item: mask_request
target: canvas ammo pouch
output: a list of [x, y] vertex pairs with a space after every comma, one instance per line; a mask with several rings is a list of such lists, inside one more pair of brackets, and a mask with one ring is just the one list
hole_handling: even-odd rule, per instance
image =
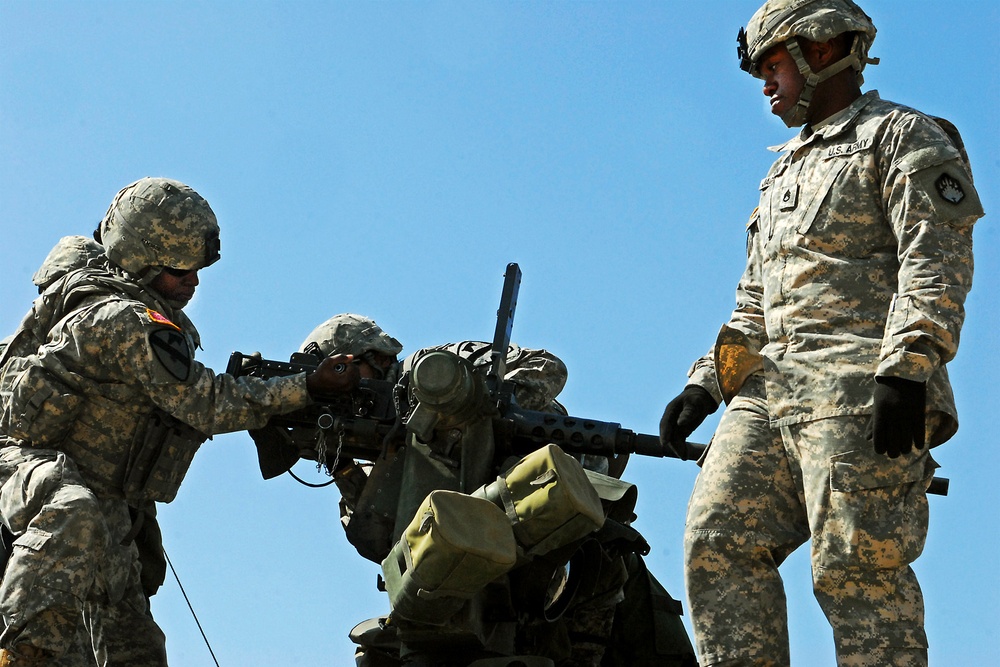
[[0, 431], [13, 438], [38, 446], [58, 445], [68, 435], [84, 402], [84, 397], [42, 364], [37, 354], [24, 357], [13, 357], [5, 364], [0, 372]]
[[122, 484], [122, 490], [130, 505], [140, 506], [151, 501], [168, 503], [173, 500], [197, 450], [208, 436], [157, 408], [148, 418], [144, 428], [138, 429], [130, 449]]
[[516, 546], [508, 518], [490, 502], [454, 491], [436, 490], [427, 496], [411, 521], [382, 564], [385, 586], [391, 602], [393, 615], [426, 624], [443, 625], [471, 598], [491, 582], [509, 571], [516, 563]]
[[473, 496], [486, 499], [503, 509], [513, 527], [514, 536], [525, 557], [529, 558], [546, 553], [580, 539], [602, 527], [605, 517], [601, 500], [581, 464], [555, 445], [549, 444], [527, 455], [497, 480], [474, 491]]

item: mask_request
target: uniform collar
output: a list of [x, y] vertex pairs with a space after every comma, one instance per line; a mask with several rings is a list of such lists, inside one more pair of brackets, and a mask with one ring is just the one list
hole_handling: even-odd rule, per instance
[[782, 144], [767, 148], [773, 152], [786, 152], [793, 151], [813, 141], [830, 139], [842, 133], [852, 126], [863, 108], [880, 98], [876, 89], [865, 93], [844, 109], [813, 126], [805, 126], [797, 136]]

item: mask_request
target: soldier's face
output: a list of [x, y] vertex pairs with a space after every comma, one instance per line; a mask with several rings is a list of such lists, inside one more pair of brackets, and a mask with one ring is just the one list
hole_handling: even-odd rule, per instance
[[384, 377], [385, 372], [396, 361], [395, 357], [390, 356], [379, 352], [373, 352], [362, 359], [358, 360], [360, 374], [362, 378], [372, 379]]
[[182, 270], [166, 268], [152, 281], [151, 287], [168, 301], [180, 303], [184, 306], [192, 299], [199, 281], [197, 270]]
[[770, 48], [762, 57], [759, 66], [760, 75], [764, 78], [763, 94], [769, 98], [771, 113], [779, 117], [797, 103], [805, 84], [805, 78], [799, 70], [795, 61], [783, 43]]

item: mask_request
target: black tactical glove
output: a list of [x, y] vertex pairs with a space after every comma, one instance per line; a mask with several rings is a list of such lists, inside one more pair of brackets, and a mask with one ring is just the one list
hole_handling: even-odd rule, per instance
[[697, 385], [687, 385], [679, 395], [667, 404], [660, 422], [660, 439], [662, 446], [671, 448], [681, 459], [686, 459], [687, 448], [685, 444], [688, 437], [704, 420], [708, 416], [717, 410], [718, 404], [708, 391]]
[[919, 450], [925, 446], [925, 424], [926, 384], [896, 377], [876, 377], [876, 387], [874, 391], [873, 413], [865, 436], [871, 440], [876, 452], [894, 458], [910, 452], [913, 447]]

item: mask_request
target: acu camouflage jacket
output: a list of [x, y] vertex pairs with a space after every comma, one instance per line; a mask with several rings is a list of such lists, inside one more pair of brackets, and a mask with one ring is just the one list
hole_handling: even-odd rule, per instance
[[[965, 302], [973, 276], [972, 228], [983, 212], [960, 137], [951, 123], [881, 99], [873, 90], [818, 127], [806, 128], [797, 137], [773, 150], [782, 152], [760, 185], [760, 201], [748, 224], [748, 262], [737, 289], [737, 305], [727, 325], [745, 334], [750, 346], [760, 352], [772, 425], [779, 426], [833, 416], [870, 413], [875, 376], [894, 376], [928, 383], [928, 410], [942, 413], [941, 426], [931, 439], [932, 446], [947, 440], [957, 429], [957, 415], [945, 365], [957, 352]], [[693, 366], [689, 379], [721, 399], [712, 350]]]
[[[272, 415], [301, 408], [309, 403], [304, 374], [267, 380], [214, 373], [193, 358], [199, 335], [188, 318], [133, 281], [106, 269], [88, 268], [71, 272], [49, 287], [34, 303], [0, 360], [0, 385], [8, 426], [0, 444], [37, 445], [65, 451], [76, 463], [88, 484], [99, 494], [121, 495], [125, 463], [134, 454], [150, 417], [165, 414], [203, 435], [190, 441], [193, 448], [212, 434], [263, 426]], [[9, 409], [18, 395], [18, 384], [27, 383], [33, 368], [41, 381], [63, 389], [55, 392], [28, 387], [22, 400], [34, 414], [24, 420], [24, 409]], [[58, 436], [50, 431], [49, 425], [59, 426]], [[189, 459], [193, 451], [179, 453]]]

